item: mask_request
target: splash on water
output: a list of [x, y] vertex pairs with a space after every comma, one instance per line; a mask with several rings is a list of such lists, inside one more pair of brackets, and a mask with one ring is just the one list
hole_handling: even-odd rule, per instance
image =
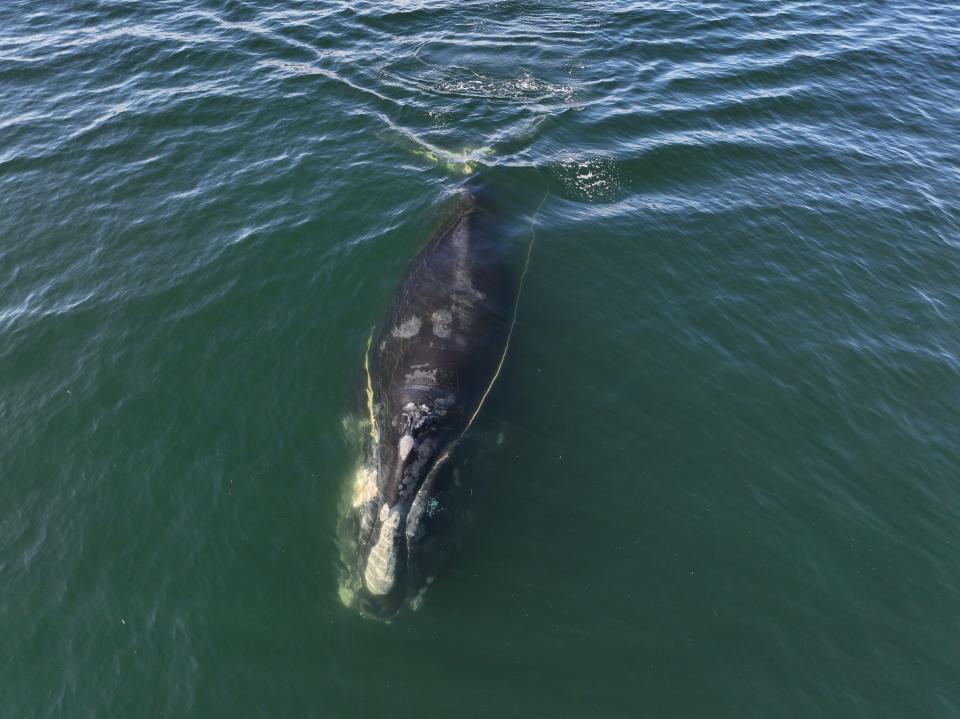
[[552, 83], [539, 79], [527, 72], [514, 79], [493, 78], [473, 71], [467, 71], [467, 77], [440, 77], [434, 84], [435, 90], [441, 94], [526, 102], [541, 102], [548, 99], [559, 99], [566, 102], [573, 98], [573, 87], [569, 85]]

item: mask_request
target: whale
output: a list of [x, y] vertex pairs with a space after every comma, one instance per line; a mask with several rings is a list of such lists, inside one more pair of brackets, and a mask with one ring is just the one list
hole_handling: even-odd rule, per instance
[[392, 296], [383, 320], [370, 334], [363, 360], [361, 401], [368, 431], [363, 441], [363, 458], [353, 480], [342, 533], [350, 547], [342, 563], [341, 600], [366, 616], [389, 621], [405, 607], [416, 609], [440, 568], [450, 540], [444, 522], [450, 520], [443, 504], [453, 482], [450, 459], [459, 442], [473, 423], [502, 368], [515, 320], [519, 289], [509, 249], [481, 189], [462, 189], [427, 242], [410, 262]]

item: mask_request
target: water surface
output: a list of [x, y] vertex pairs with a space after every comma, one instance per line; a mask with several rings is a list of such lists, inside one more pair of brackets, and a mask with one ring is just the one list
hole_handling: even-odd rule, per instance
[[[947, 4], [924, 2], [488, 2], [67, 1], [53, 6], [10, 0], [0, 8], [0, 667], [0, 714], [13, 717], [174, 716], [222, 717], [491, 716], [520, 717], [942, 717], [960, 715], [957, 530], [960, 525], [960, 212], [958, 186], [960, 12]], [[466, 161], [500, 194], [506, 241], [527, 243], [536, 209], [537, 243], [508, 360], [457, 469], [474, 494], [463, 546], [418, 612], [388, 626], [362, 620], [337, 601], [336, 507], [355, 457], [344, 433], [368, 335], [403, 271], [464, 179]]]

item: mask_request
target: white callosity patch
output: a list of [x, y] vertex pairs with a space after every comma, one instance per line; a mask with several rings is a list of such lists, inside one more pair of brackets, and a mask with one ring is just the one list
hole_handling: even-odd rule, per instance
[[439, 413], [434, 411], [428, 404], [422, 403], [418, 405], [412, 402], [408, 402], [402, 409], [401, 417], [399, 418], [401, 426], [410, 433], [415, 433], [424, 425], [432, 415], [437, 415], [441, 416], [446, 410], [446, 406], [440, 407]]
[[364, 505], [368, 502], [377, 498], [378, 494], [376, 479], [377, 477], [376, 471], [368, 465], [362, 465], [356, 470], [352, 494], [352, 506], [355, 508]]
[[407, 433], [400, 438], [398, 449], [399, 459], [400, 463], [404, 462], [412, 449], [414, 445], [414, 440], [412, 436]]
[[396, 544], [397, 532], [400, 522], [400, 513], [399, 508], [389, 508], [385, 503], [380, 511], [381, 526], [377, 542], [371, 550], [367, 560], [364, 576], [364, 582], [369, 592], [375, 595], [385, 595], [392, 589], [395, 579], [397, 559], [397, 548]]
[[433, 329], [433, 333], [440, 338], [448, 338], [451, 334], [451, 324], [453, 320], [453, 313], [448, 309], [442, 309], [433, 312], [431, 318]]
[[421, 319], [415, 316], [412, 316], [393, 329], [391, 333], [394, 337], [407, 339], [415, 336], [419, 333], [421, 325]]
[[417, 446], [417, 457], [412, 462], [403, 469], [400, 482], [398, 487], [398, 491], [401, 496], [407, 496], [415, 488], [419, 485], [422, 486], [418, 481], [425, 466], [432, 456], [433, 450], [435, 443], [428, 440], [420, 442]]

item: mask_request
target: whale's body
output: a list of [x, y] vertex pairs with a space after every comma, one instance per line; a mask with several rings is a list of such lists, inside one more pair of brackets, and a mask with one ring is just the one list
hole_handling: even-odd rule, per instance
[[349, 531], [355, 545], [345, 568], [350, 575], [348, 601], [367, 614], [387, 619], [406, 603], [417, 600], [431, 580], [431, 519], [437, 512], [449, 452], [473, 421], [503, 362], [516, 300], [506, 249], [490, 214], [481, 205], [477, 195], [465, 192], [432, 238], [413, 259], [394, 294], [385, 319], [370, 339], [365, 359], [366, 399], [370, 430], [365, 459], [356, 481], [349, 511], [353, 521]]

